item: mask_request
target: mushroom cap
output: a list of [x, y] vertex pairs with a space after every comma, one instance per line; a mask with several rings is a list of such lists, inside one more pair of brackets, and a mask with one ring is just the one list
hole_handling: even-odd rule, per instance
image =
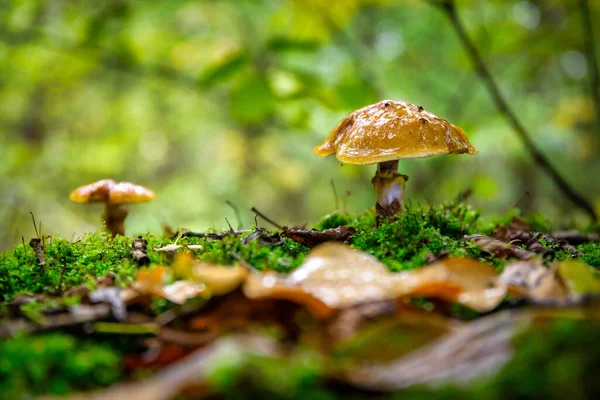
[[122, 204], [146, 202], [152, 200], [155, 196], [154, 192], [142, 186], [127, 182], [117, 182], [111, 179], [105, 179], [94, 183], [78, 187], [70, 195], [70, 200], [79, 203], [104, 202], [110, 204]]
[[476, 154], [477, 150], [471, 145], [465, 132], [459, 127], [426, 111], [421, 107], [403, 101], [383, 100], [383, 101], [364, 107], [348, 115], [333, 129], [324, 142], [314, 148], [315, 153], [321, 156], [336, 155], [341, 162], [355, 164], [370, 164], [396, 160], [403, 158], [418, 158], [444, 154]]

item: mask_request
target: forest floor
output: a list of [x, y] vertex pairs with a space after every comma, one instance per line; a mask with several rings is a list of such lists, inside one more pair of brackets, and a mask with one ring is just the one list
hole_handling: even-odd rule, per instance
[[0, 254], [0, 398], [12, 399], [38, 395], [67, 395], [108, 399], [126, 395], [147, 399], [186, 398], [358, 398], [365, 397], [498, 399], [503, 398], [593, 398], [600, 394], [599, 296], [600, 248], [597, 225], [578, 230], [554, 231], [541, 215], [521, 216], [517, 209], [498, 219], [482, 220], [480, 212], [462, 203], [423, 207], [407, 207], [397, 219], [377, 225], [373, 211], [354, 216], [341, 213], [328, 214], [313, 230], [302, 227], [283, 227], [272, 230], [257, 226], [242, 231], [168, 232], [165, 236], [111, 237], [106, 231], [91, 233], [74, 242], [55, 237], [40, 237]]

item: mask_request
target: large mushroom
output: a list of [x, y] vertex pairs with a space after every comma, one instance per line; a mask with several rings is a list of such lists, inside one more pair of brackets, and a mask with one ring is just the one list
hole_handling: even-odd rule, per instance
[[408, 177], [398, 172], [398, 160], [406, 158], [420, 158], [443, 154], [476, 154], [477, 150], [471, 145], [464, 131], [459, 127], [426, 111], [421, 107], [403, 101], [385, 100], [360, 109], [348, 115], [332, 130], [323, 143], [315, 147], [314, 152], [322, 157], [336, 154], [337, 159], [344, 163], [359, 164], [377, 164], [377, 171], [372, 181], [376, 194], [376, 207], [378, 216], [391, 216], [401, 211], [405, 183]]
[[103, 222], [114, 238], [117, 234], [124, 235], [124, 221], [129, 212], [120, 206], [127, 204], [146, 202], [152, 200], [155, 196], [152, 191], [144, 187], [128, 182], [122, 182], [118, 183], [111, 179], [97, 181], [97, 182], [79, 187], [70, 194], [70, 199], [75, 202], [80, 203], [104, 202], [105, 206], [105, 211], [102, 217]]

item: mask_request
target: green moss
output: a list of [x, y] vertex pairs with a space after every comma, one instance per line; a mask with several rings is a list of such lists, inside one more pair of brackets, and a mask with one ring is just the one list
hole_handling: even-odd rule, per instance
[[[374, 212], [352, 216], [337, 212], [324, 217], [317, 226], [321, 229], [333, 228], [341, 225], [351, 225], [357, 229], [352, 246], [370, 253], [382, 261], [393, 271], [416, 268], [424, 264], [427, 256], [445, 253], [456, 256], [467, 256], [485, 260], [500, 268], [506, 263], [481, 252], [478, 248], [463, 239], [464, 235], [495, 230], [496, 224], [507, 224], [514, 215], [520, 215], [520, 211], [512, 210], [503, 217], [482, 223], [479, 211], [464, 204], [451, 203], [432, 207], [407, 207], [396, 221], [383, 223], [380, 227], [376, 227]], [[0, 291], [5, 301], [12, 299], [16, 293], [57, 293], [60, 285], [63, 291], [73, 286], [86, 283], [93, 286], [94, 279], [110, 272], [117, 276], [117, 284], [124, 285], [134, 280], [137, 269], [129, 254], [132, 238], [122, 237], [111, 239], [103, 232], [86, 234], [80, 241], [72, 242], [58, 238], [48, 239], [45, 245], [46, 267], [39, 267], [32, 249], [20, 245], [7, 252], [0, 254]], [[309, 249], [285, 237], [281, 246], [264, 245], [255, 240], [245, 244], [241, 241], [252, 234], [248, 233], [238, 237], [228, 236], [221, 240], [197, 238], [179, 238], [178, 244], [201, 244], [203, 249], [195, 252], [199, 259], [210, 262], [228, 264], [237, 263], [234, 253], [258, 269], [271, 269], [282, 272], [287, 272], [300, 265]], [[148, 245], [148, 253], [151, 263], [169, 265], [172, 261], [163, 254], [153, 250], [173, 241], [145, 235]], [[600, 266], [600, 248], [594, 244], [581, 246], [585, 262], [596, 267]], [[538, 215], [525, 218], [537, 228], [543, 228], [546, 222]], [[571, 256], [557, 248], [557, 256], [560, 260]]]
[[[45, 267], [40, 267], [31, 248], [20, 245], [10, 251], [0, 254], [0, 290], [6, 301], [18, 293], [57, 293], [60, 284], [63, 290], [85, 283], [93, 283], [94, 279], [110, 272], [116, 274], [118, 283], [123, 284], [131, 281], [135, 275], [136, 267], [129, 254], [132, 239], [124, 237], [118, 237], [114, 239], [107, 239], [102, 233], [92, 233], [84, 236], [80, 241], [72, 242], [58, 238], [51, 238], [46, 241], [44, 251], [46, 263]], [[149, 237], [149, 242], [156, 241]]]
[[63, 395], [76, 390], [87, 390], [111, 384], [119, 380], [123, 374], [121, 363], [121, 354], [107, 345], [97, 343], [87, 340], [77, 339], [70, 335], [54, 333], [35, 337], [26, 336], [0, 341], [0, 398], [11, 399], [23, 398], [27, 395], [39, 395], [46, 394]]
[[581, 258], [585, 263], [592, 266], [596, 268], [600, 268], [600, 243], [589, 243], [578, 246], [578, 250], [583, 254]]
[[374, 214], [359, 215], [353, 225], [357, 228], [357, 232], [353, 237], [353, 247], [370, 253], [384, 263], [393, 271], [412, 269], [424, 264], [427, 255], [438, 255], [443, 252], [455, 256], [461, 256], [482, 257], [481, 252], [463, 239], [464, 235], [475, 233], [476, 224], [479, 218], [479, 213], [468, 206], [452, 204], [425, 208], [406, 208], [397, 220], [390, 222], [384, 222], [381, 226], [376, 227]]
[[353, 217], [348, 214], [345, 214], [340, 212], [336, 212], [327, 215], [321, 219], [316, 229], [323, 230], [331, 228], [336, 228], [340, 226], [350, 225], [353, 221]]
[[[370, 253], [383, 262], [393, 271], [416, 268], [424, 264], [428, 255], [446, 254], [482, 259], [500, 268], [508, 261], [496, 259], [464, 240], [464, 235], [479, 233], [491, 234], [498, 224], [506, 224], [520, 211], [512, 210], [506, 216], [481, 222], [479, 212], [463, 204], [447, 204], [433, 207], [407, 207], [396, 220], [385, 222], [377, 228], [374, 212], [353, 216], [336, 213], [326, 217], [317, 225], [321, 230], [349, 224], [357, 229], [351, 246]], [[591, 357], [600, 358], [600, 353], [588, 335], [598, 336], [600, 329], [598, 325], [581, 324], [581, 331], [560, 325], [541, 331], [532, 331], [519, 337], [519, 349], [514, 360], [496, 377], [464, 390], [457, 388], [403, 391], [398, 396], [409, 399], [450, 398], [494, 399], [508, 396], [514, 391], [519, 397], [548, 395], [553, 398], [547, 387], [578, 397], [597, 391], [584, 368], [600, 372]], [[102, 337], [104, 345], [74, 339], [67, 335], [52, 334], [45, 336], [13, 339], [0, 342], [0, 385], [8, 396], [18, 396], [30, 389], [32, 394], [51, 393], [58, 394], [107, 384], [121, 377], [119, 358], [122, 351], [131, 347], [115, 338]], [[58, 293], [59, 283], [63, 291], [78, 284], [93, 284], [95, 278], [110, 273], [117, 275], [117, 284], [126, 285], [134, 279], [138, 268], [129, 257], [132, 238], [118, 237], [113, 240], [101, 232], [86, 235], [80, 240], [72, 242], [58, 238], [48, 239], [45, 245], [46, 267], [38, 267], [33, 251], [20, 245], [0, 255], [0, 289], [5, 303], [19, 293]], [[266, 392], [267, 397], [280, 397], [284, 394], [270, 382], [281, 382], [288, 398], [300, 397], [308, 393], [316, 398], [332, 398], [338, 394], [320, 381], [318, 361], [304, 362], [302, 356], [289, 363], [257, 359], [252, 362], [260, 367], [250, 373], [238, 365], [223, 369], [222, 374], [216, 374], [216, 385], [224, 391], [252, 383], [254, 389], [245, 393]], [[203, 261], [225, 264], [238, 263], [234, 253], [256, 268], [287, 272], [301, 264], [310, 249], [285, 238], [280, 246], [266, 245], [256, 240], [243, 243], [252, 233], [236, 237], [230, 235], [222, 240], [195, 238], [179, 238], [178, 244], [201, 244], [204, 249], [195, 251], [196, 256]], [[45, 312], [79, 302], [77, 298], [32, 302], [21, 307], [21, 311], [33, 321], [42, 321]], [[146, 235], [148, 242], [148, 255], [152, 264], [171, 265], [172, 259], [154, 250], [173, 241]], [[600, 244], [590, 243], [577, 247], [582, 253], [581, 261], [600, 269]], [[537, 230], [548, 230], [548, 222], [538, 215], [524, 218]], [[461, 319], [473, 319], [476, 314], [456, 305], [451, 306], [452, 315]], [[156, 300], [152, 305], [156, 314], [163, 312], [173, 306], [167, 300]], [[545, 363], [539, 375], [512, 372], [525, 365], [532, 372]], [[557, 259], [567, 258], [567, 253], [556, 247]], [[559, 361], [548, 360], [548, 354], [554, 354]], [[57, 366], [62, 358], [73, 360]], [[559, 374], [566, 368], [566, 379]], [[587, 346], [589, 354], [582, 351]]]

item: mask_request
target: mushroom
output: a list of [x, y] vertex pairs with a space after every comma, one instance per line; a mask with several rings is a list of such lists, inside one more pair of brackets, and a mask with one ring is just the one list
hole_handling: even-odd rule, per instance
[[70, 199], [75, 202], [80, 203], [104, 202], [105, 206], [105, 210], [102, 219], [108, 229], [114, 238], [117, 234], [124, 235], [124, 221], [129, 212], [121, 207], [125, 204], [146, 202], [152, 200], [155, 196], [152, 191], [144, 187], [128, 182], [122, 182], [118, 183], [111, 179], [97, 181], [97, 182], [79, 187], [70, 194]]
[[403, 101], [385, 100], [360, 109], [348, 115], [332, 130], [323, 143], [314, 148], [316, 155], [325, 156], [336, 154], [337, 159], [344, 163], [359, 164], [377, 164], [377, 171], [372, 181], [376, 194], [376, 207], [378, 216], [391, 216], [401, 211], [404, 187], [408, 177], [397, 172], [399, 158], [420, 158], [443, 154], [476, 154], [477, 150], [471, 145], [464, 131], [459, 127], [426, 111], [421, 107]]

